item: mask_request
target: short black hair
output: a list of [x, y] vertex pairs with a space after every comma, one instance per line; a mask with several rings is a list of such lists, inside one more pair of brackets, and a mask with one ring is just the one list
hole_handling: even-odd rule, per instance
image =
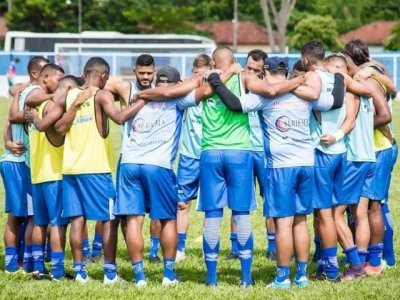
[[197, 56], [196, 56], [193, 62], [193, 68], [199, 68], [204, 66], [211, 67], [212, 67], [212, 61], [211, 57], [206, 54], [201, 54]]
[[258, 49], [254, 49], [249, 52], [247, 56], [247, 60], [248, 60], [250, 56], [254, 61], [260, 61], [260, 60], [264, 61], [268, 56], [266, 52], [262, 50]]
[[296, 71], [301, 72], [306, 72], [306, 69], [303, 64], [301, 60], [298, 60], [298, 62], [297, 60], [293, 66], [293, 73], [296, 69]]
[[67, 84], [70, 84], [76, 86], [76, 87], [84, 85], [85, 80], [81, 77], [79, 77], [72, 75], [67, 75], [65, 76], [59, 80], [59, 85], [57, 86], [61, 87]]
[[17, 64], [18, 62], [19, 64], [20, 60], [19, 58], [15, 58], [14, 60]]
[[58, 71], [64, 74], [65, 73], [64, 69], [60, 66], [56, 64], [52, 63], [49, 63], [45, 65], [40, 72], [40, 74], [42, 74], [47, 71], [49, 70]]
[[91, 57], [87, 62], [84, 67], [83, 74], [84, 72], [84, 76], [85, 76], [94, 72], [99, 72], [100, 70], [98, 69], [105, 69], [105, 70], [108, 74], [110, 71], [110, 67], [106, 60], [101, 57]]
[[323, 45], [322, 42], [316, 40], [312, 40], [304, 44], [301, 50], [301, 54], [302, 56], [306, 56], [310, 59], [312, 63], [323, 60], [325, 56], [325, 50]]
[[32, 71], [35, 70], [39, 72], [41, 71], [41, 69], [40, 64], [43, 62], [47, 64], [50, 62], [48, 59], [42, 56], [35, 56], [31, 58], [28, 64], [27, 69], [28, 74], [31, 74]]
[[137, 57], [135, 65], [138, 66], [151, 66], [151, 65], [155, 66], [155, 62], [154, 59], [151, 55], [147, 54], [143, 54]]
[[369, 61], [369, 51], [368, 46], [359, 39], [358, 39], [350, 41], [346, 44], [344, 50], [347, 55], [351, 57], [354, 63], [358, 66], [363, 64]]

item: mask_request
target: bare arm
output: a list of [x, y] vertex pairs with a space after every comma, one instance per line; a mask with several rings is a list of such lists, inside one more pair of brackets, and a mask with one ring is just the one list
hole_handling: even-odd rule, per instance
[[63, 94], [62, 97], [55, 99], [55, 102], [50, 103], [47, 105], [52, 105], [51, 110], [49, 110], [47, 114], [42, 118], [38, 118], [38, 111], [35, 109], [25, 110], [25, 119], [26, 121], [34, 124], [38, 131], [42, 132], [47, 130], [51, 126], [57, 122], [62, 116], [64, 111], [65, 103], [65, 98], [66, 94]]
[[24, 145], [21, 141], [13, 141], [12, 138], [11, 127], [10, 123], [7, 122], [5, 129], [4, 127], [3, 136], [5, 148], [15, 155], [15, 156], [19, 156], [24, 153], [26, 149]]
[[9, 122], [12, 123], [23, 123], [25, 122], [24, 117], [24, 112], [19, 110], [19, 100], [20, 92], [22, 91], [20, 91], [15, 94], [11, 103], [11, 105], [9, 115]]
[[303, 80], [303, 77], [301, 76], [291, 80], [286, 80], [278, 83], [270, 84], [265, 80], [259, 79], [256, 75], [252, 74], [246, 74], [246, 76], [243, 76], [244, 78], [245, 87], [251, 92], [257, 94], [269, 97], [275, 97], [289, 92], [299, 87]]
[[186, 95], [195, 89], [201, 86], [202, 82], [202, 75], [197, 75], [191, 78], [190, 78], [179, 84], [171, 86], [163, 86], [150, 89], [143, 90], [136, 94], [137, 99], [153, 100], [157, 101], [160, 100], [171, 99], [179, 97]]
[[101, 106], [106, 115], [112, 120], [119, 125], [123, 124], [125, 122], [135, 116], [146, 103], [146, 101], [142, 99], [139, 99], [132, 104], [132, 105], [121, 111], [115, 106], [113, 101], [112, 96], [109, 92], [103, 90], [98, 92], [96, 96], [96, 100]]
[[130, 100], [129, 97], [131, 89], [130, 82], [126, 81], [116, 81], [118, 82], [107, 83], [104, 89], [109, 91], [120, 100], [121, 105], [121, 109], [123, 109], [128, 106]]
[[28, 83], [18, 83], [16, 84], [15, 84], [9, 88], [9, 94], [13, 97], [18, 93], [20, 92], [30, 84]]
[[354, 95], [350, 93], [346, 93], [346, 115], [344, 120], [338, 132], [341, 131], [341, 134], [333, 133], [335, 134], [323, 134], [320, 139], [321, 144], [325, 146], [331, 146], [346, 135], [350, 133], [355, 126], [355, 121], [359, 104], [359, 98]]
[[386, 88], [393, 98], [396, 97], [397, 93], [396, 87], [394, 83], [388, 75], [380, 73], [376, 69], [371, 66], [362, 69], [353, 77], [356, 79], [362, 79], [366, 80], [367, 78], [372, 76], [382, 83]]
[[308, 100], [314, 101], [319, 99], [321, 91], [321, 80], [317, 73], [313, 71], [312, 71], [305, 73], [305, 82], [294, 90], [293, 93], [297, 96], [303, 99]]
[[369, 85], [365, 80], [361, 79], [359, 79], [355, 80], [348, 75], [346, 74], [342, 74], [344, 75], [346, 87], [347, 91], [353, 94], [368, 97], [372, 97], [372, 90], [371, 90]]
[[25, 105], [26, 105], [30, 107], [35, 107], [39, 105], [45, 101], [53, 98], [53, 94], [48, 94], [42, 89], [38, 88], [29, 93], [25, 100]]

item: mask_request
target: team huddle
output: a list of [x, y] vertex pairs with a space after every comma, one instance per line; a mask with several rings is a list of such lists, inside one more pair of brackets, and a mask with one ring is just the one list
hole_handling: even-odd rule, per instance
[[[266, 287], [281, 289], [309, 285], [308, 263], [310, 252], [310, 236], [307, 226], [307, 215], [313, 213], [315, 250], [313, 261], [317, 263], [316, 279], [337, 282], [381, 274], [384, 267], [395, 267], [392, 226], [388, 204], [388, 197], [391, 173], [397, 158], [397, 147], [391, 127], [391, 99], [396, 96], [396, 90], [383, 65], [371, 59], [366, 45], [357, 40], [347, 43], [343, 51], [326, 56], [321, 42], [311, 41], [302, 46], [301, 57], [290, 75], [288, 59], [284, 57], [270, 57], [261, 50], [250, 51], [244, 68], [235, 62], [233, 51], [227, 47], [218, 47], [211, 56], [199, 54], [193, 62], [192, 77], [182, 80], [177, 68], [167, 66], [156, 70], [153, 57], [147, 54], [139, 55], [134, 66], [135, 80], [108, 82], [110, 67], [102, 57], [92, 57], [85, 65], [82, 78], [64, 74], [64, 69], [42, 57], [33, 57], [28, 64], [29, 83], [17, 84], [9, 89], [13, 98], [4, 135], [6, 153], [1, 157], [0, 168], [6, 194], [5, 209], [8, 216], [5, 232], [5, 268], [8, 273], [19, 272], [20, 266], [35, 279], [49, 278], [54, 281], [71, 279], [84, 284], [90, 280], [86, 270], [86, 261], [104, 260], [104, 284], [123, 283], [116, 266], [118, 227], [122, 230], [137, 287], [145, 287], [143, 224], [146, 213], [151, 218], [149, 263], [159, 263], [158, 248], [161, 244], [163, 259], [163, 286], [179, 284], [174, 264], [187, 258], [185, 252], [191, 201], [198, 198], [198, 210], [204, 212], [203, 235], [203, 254], [207, 272], [205, 284], [215, 288], [218, 283], [217, 268], [220, 245], [220, 230], [225, 206], [231, 210], [231, 252], [227, 259], [239, 259], [241, 266], [240, 285], [244, 288], [252, 286], [253, 236], [250, 213], [257, 209], [255, 182], [257, 181], [263, 201], [267, 243], [266, 256], [277, 263], [276, 277]], [[115, 185], [111, 177], [114, 165], [109, 129], [109, 119], [121, 125], [121, 144]], [[64, 267], [66, 228], [69, 223], [74, 276], [67, 274]], [[89, 249], [86, 220], [97, 221], [92, 253]], [[349, 267], [340, 275], [337, 257], [338, 243], [342, 247]], [[289, 264], [295, 259], [296, 273], [291, 281]], [[173, 169], [178, 150], [180, 154], [176, 177]], [[45, 260], [51, 261], [51, 272], [46, 272]], [[120, 109], [114, 104], [119, 99]]]

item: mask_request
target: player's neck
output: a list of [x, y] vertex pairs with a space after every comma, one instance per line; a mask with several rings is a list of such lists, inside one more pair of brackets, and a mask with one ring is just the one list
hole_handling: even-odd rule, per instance
[[325, 66], [324, 66], [322, 61], [318, 61], [318, 62], [309, 65], [308, 68], [309, 71], [313, 71], [317, 70], [326, 71], [326, 70]]

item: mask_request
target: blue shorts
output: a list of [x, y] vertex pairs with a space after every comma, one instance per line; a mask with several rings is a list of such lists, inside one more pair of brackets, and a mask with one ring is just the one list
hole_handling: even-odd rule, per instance
[[254, 190], [254, 184], [253, 171], [251, 167], [253, 164], [253, 159], [251, 151], [241, 150], [206, 150], [201, 153], [200, 164], [200, 195], [198, 205], [198, 210], [203, 211], [209, 211], [219, 209], [228, 206], [231, 210], [247, 212], [257, 208]]
[[34, 219], [35, 225], [44, 226], [50, 224], [53, 226], [62, 226], [68, 224], [68, 219], [61, 217], [63, 208], [62, 189], [62, 180], [57, 180], [59, 181], [54, 181], [35, 184], [32, 185], [33, 208], [34, 212]]
[[[394, 143], [392, 147], [392, 154], [391, 167], [391, 171], [389, 177], [389, 178], [386, 189], [388, 192], [389, 194], [391, 179], [391, 173], [392, 173], [397, 160], [398, 154], [398, 146], [396, 141], [394, 141]], [[388, 196], [385, 200], [384, 198], [384, 202], [387, 202], [389, 198]]]
[[119, 184], [117, 188], [117, 198], [114, 215], [118, 216], [139, 215], [145, 215], [146, 212], [150, 214], [150, 218], [154, 220], [161, 220], [176, 219], [177, 211], [177, 202], [178, 198], [176, 178], [173, 171], [159, 166], [138, 164], [128, 163], [120, 164], [119, 180]]
[[301, 167], [275, 168], [266, 168], [266, 186], [263, 217], [270, 217], [277, 218], [290, 217], [296, 215], [309, 215], [312, 211], [312, 197], [315, 189], [314, 178], [314, 167], [310, 166], [305, 166]]
[[197, 198], [198, 191], [199, 187], [200, 161], [199, 159], [192, 158], [181, 154], [179, 160], [177, 175], [178, 189], [178, 196], [179, 202], [187, 202]]
[[104, 221], [109, 221], [114, 219], [113, 213], [115, 197], [115, 189], [112, 180], [111, 173], [105, 173], [101, 174], [89, 174], [67, 175], [63, 175], [62, 185], [63, 205], [63, 217], [68, 218], [82, 216], [89, 220]]
[[332, 155], [324, 153], [316, 148], [315, 153], [315, 191], [313, 201], [313, 209], [328, 209], [333, 207], [337, 201], [336, 199], [343, 199], [343, 183], [346, 170], [346, 153]]
[[388, 198], [388, 191], [390, 179], [390, 175], [392, 168], [392, 163], [393, 159], [392, 155], [393, 153], [392, 148], [387, 149], [376, 152], [376, 167], [375, 171], [374, 176], [367, 181], [369, 188], [365, 192], [365, 197], [366, 197], [373, 201], [381, 201]]
[[3, 181], [5, 192], [5, 212], [11, 214], [16, 217], [25, 217], [33, 215], [32, 188], [30, 173], [30, 169], [26, 166], [25, 162], [14, 162], [4, 161], [0, 163], [0, 171]]
[[264, 152], [256, 151], [252, 151], [253, 161], [253, 171], [254, 173], [255, 181], [257, 181], [259, 185], [260, 196], [264, 197], [265, 185], [265, 156]]
[[365, 192], [368, 188], [368, 183], [373, 176], [375, 171], [376, 162], [361, 162], [347, 161], [344, 181], [343, 184], [343, 196], [340, 198], [336, 198], [334, 202], [335, 205], [355, 205], [359, 203], [361, 197], [365, 197]]

